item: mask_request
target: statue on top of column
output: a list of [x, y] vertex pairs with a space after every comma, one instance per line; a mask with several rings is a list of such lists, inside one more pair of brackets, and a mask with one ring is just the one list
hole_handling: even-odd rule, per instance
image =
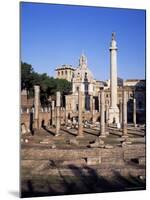
[[115, 40], [115, 36], [116, 36], [115, 32], [112, 32], [112, 40]]

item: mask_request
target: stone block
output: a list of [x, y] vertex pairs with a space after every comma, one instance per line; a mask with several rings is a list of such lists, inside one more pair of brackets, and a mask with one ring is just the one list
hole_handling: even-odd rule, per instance
[[79, 141], [77, 140], [75, 139], [77, 138], [72, 138], [69, 140], [69, 144], [78, 145], [79, 145]]
[[62, 162], [62, 165], [77, 165], [86, 164], [86, 163], [85, 159], [77, 159], [73, 160], [67, 160]]
[[106, 149], [110, 149], [115, 148], [111, 145], [108, 144], [106, 145], [105, 146]]
[[94, 165], [101, 164], [101, 157], [91, 157], [87, 158], [87, 165]]
[[144, 157], [142, 157], [138, 159], [139, 163], [139, 165], [144, 165], [145, 167], [146, 163], [146, 158]]

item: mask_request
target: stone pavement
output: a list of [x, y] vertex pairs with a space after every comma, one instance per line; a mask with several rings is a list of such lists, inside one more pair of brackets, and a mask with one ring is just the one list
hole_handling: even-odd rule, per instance
[[127, 139], [121, 137], [121, 132], [114, 127], [106, 128], [109, 133], [107, 137], [99, 139], [99, 130], [95, 128], [83, 128], [83, 137], [75, 137], [78, 133], [76, 129], [68, 129], [64, 127], [61, 127], [59, 135], [55, 137], [55, 129], [51, 128], [49, 129], [45, 128], [38, 131], [32, 136], [28, 134], [22, 136], [21, 139], [21, 181], [22, 197], [32, 196], [49, 195], [74, 194], [97, 192], [133, 190], [145, 189], [145, 137], [141, 136], [144, 133], [137, 128], [129, 128], [129, 134]]

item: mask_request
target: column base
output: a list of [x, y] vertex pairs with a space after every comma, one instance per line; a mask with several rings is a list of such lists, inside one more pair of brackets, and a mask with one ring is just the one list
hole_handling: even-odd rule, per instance
[[99, 138], [105, 138], [107, 136], [105, 135], [100, 135]]
[[56, 133], [55, 136], [56, 137], [60, 136], [62, 134]]
[[85, 136], [83, 135], [77, 135], [76, 138], [83, 138]]
[[126, 135], [123, 135], [120, 137], [124, 138], [128, 138], [130, 136]]

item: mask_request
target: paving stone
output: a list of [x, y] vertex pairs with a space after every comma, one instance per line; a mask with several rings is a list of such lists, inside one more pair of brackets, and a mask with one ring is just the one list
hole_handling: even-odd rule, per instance
[[108, 144], [106, 145], [105, 146], [106, 149], [110, 149], [115, 148], [111, 145]]

